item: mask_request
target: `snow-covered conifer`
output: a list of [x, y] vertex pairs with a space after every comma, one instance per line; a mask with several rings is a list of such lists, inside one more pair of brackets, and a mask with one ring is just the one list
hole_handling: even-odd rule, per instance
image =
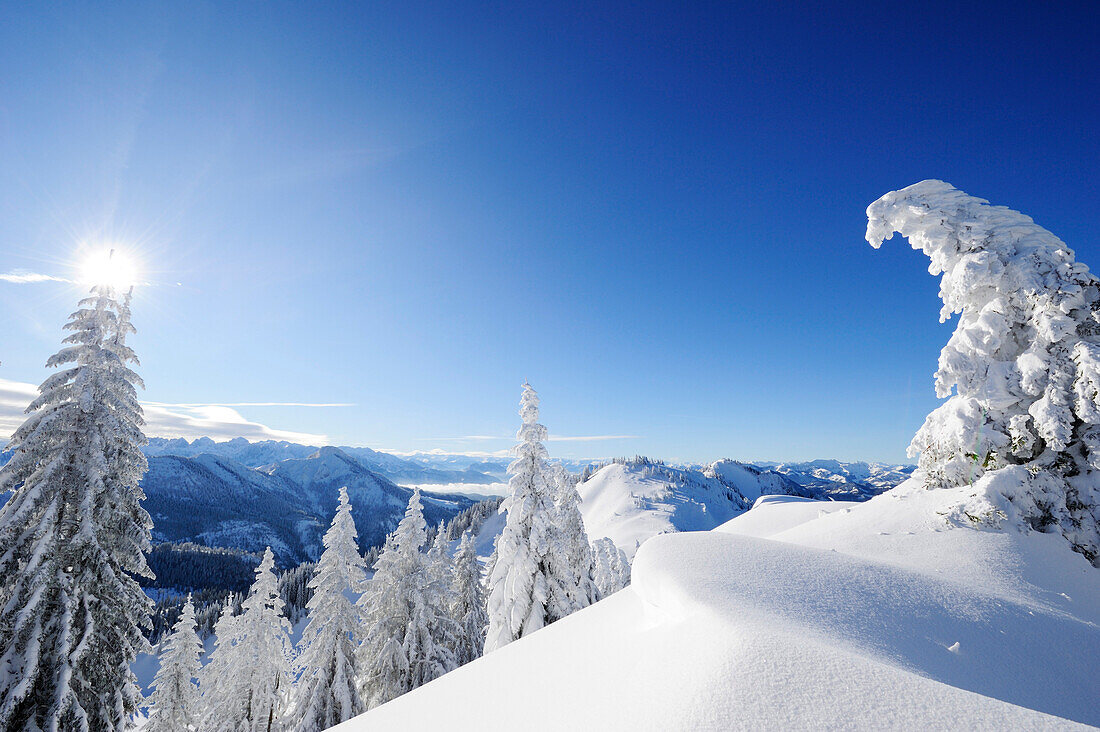
[[0, 512], [0, 650], [0, 729], [122, 729], [143, 700], [130, 664], [148, 646], [141, 629], [149, 626], [151, 604], [134, 577], [151, 575], [144, 556], [150, 547], [150, 518], [139, 502], [144, 496], [138, 485], [148, 465], [140, 449], [145, 442], [142, 411], [135, 391], [142, 381], [128, 364], [138, 362], [125, 337], [134, 331], [129, 314], [129, 295], [119, 299], [111, 287], [97, 285], [70, 318], [65, 347], [47, 361], [48, 368], [73, 364], [45, 380], [27, 411], [30, 415], [11, 439], [12, 458], [0, 472], [0, 491], [12, 489], [14, 494]]
[[464, 533], [454, 556], [453, 569], [451, 616], [458, 627], [458, 637], [455, 651], [457, 665], [463, 665], [481, 656], [483, 651], [485, 634], [488, 619], [485, 607], [485, 595], [482, 583], [482, 574], [475, 549], [469, 533]]
[[237, 670], [234, 647], [239, 616], [234, 615], [234, 602], [231, 594], [225, 601], [218, 619], [214, 626], [214, 646], [205, 665], [201, 668], [198, 676], [201, 708], [201, 720], [200, 729], [211, 732], [224, 732], [234, 730], [242, 715], [240, 702], [236, 695]]
[[937, 395], [948, 400], [930, 414], [910, 445], [910, 456], [920, 455], [918, 476], [928, 487], [951, 487], [972, 484], [982, 489], [985, 510], [962, 512], [972, 520], [985, 521], [1002, 515], [1041, 530], [1062, 533], [1075, 549], [1100, 566], [1100, 363], [1100, 282], [1062, 241], [1024, 215], [968, 195], [943, 182], [928, 180], [884, 196], [869, 206], [867, 240], [876, 248], [896, 231], [931, 258], [930, 273], [941, 276], [941, 322], [958, 312], [958, 326], [940, 355], [936, 381]]
[[364, 584], [366, 568], [358, 549], [357, 536], [346, 487], [341, 487], [339, 495], [339, 506], [330, 528], [323, 538], [324, 549], [309, 585], [315, 591], [308, 605], [309, 619], [302, 636], [297, 666], [301, 673], [294, 690], [294, 707], [295, 729], [304, 732], [320, 732], [365, 711], [356, 683], [355, 653], [361, 636], [361, 616], [353, 600]]
[[206, 732], [270, 732], [281, 729], [291, 681], [291, 662], [290, 625], [283, 613], [283, 603], [278, 591], [278, 581], [274, 571], [274, 556], [269, 546], [256, 570], [256, 577], [238, 615], [232, 616], [232, 604], [228, 600], [215, 627], [216, 647], [206, 668], [199, 675], [204, 711], [202, 729]]
[[547, 453], [543, 443], [547, 435], [546, 427], [538, 423], [539, 398], [530, 384], [524, 383], [519, 412], [523, 422], [517, 434], [516, 458], [509, 466], [511, 495], [502, 503], [501, 510], [508, 512], [505, 525], [495, 544], [496, 558], [489, 580], [488, 607], [489, 622], [484, 651], [489, 652], [540, 629], [557, 618], [552, 599], [567, 594], [554, 567], [554, 555], [562, 551], [554, 523], [558, 515], [553, 487], [548, 480]]
[[185, 732], [199, 729], [200, 715], [200, 701], [197, 687], [194, 681], [198, 676], [203, 645], [196, 632], [195, 610], [189, 595], [178, 620], [159, 650], [159, 668], [153, 679], [153, 690], [148, 699], [149, 709], [149, 720], [143, 728], [143, 732]]
[[554, 526], [560, 538], [561, 551], [553, 556], [553, 567], [560, 577], [556, 585], [565, 591], [560, 597], [552, 598], [556, 619], [560, 619], [597, 601], [600, 596], [592, 575], [593, 567], [593, 556], [580, 509], [581, 499], [573, 477], [559, 464], [552, 464], [551, 469], [557, 514]]
[[610, 538], [604, 537], [595, 541], [593, 547], [594, 566], [593, 575], [601, 597], [607, 597], [630, 584], [630, 564], [624, 552], [616, 546]]
[[364, 639], [359, 649], [360, 691], [368, 708], [372, 708], [430, 681], [455, 667], [452, 624], [447, 607], [433, 607], [432, 600], [440, 595], [435, 578], [421, 549], [426, 541], [426, 525], [423, 515], [419, 490], [414, 490], [404, 516], [386, 542], [385, 547], [375, 566], [375, 572], [359, 602], [365, 618]]
[[445, 608], [451, 604], [451, 589], [453, 573], [453, 561], [449, 551], [444, 524], [441, 520], [432, 543], [427, 553], [426, 559], [428, 571], [432, 582], [432, 589], [436, 596], [429, 599], [432, 605]]
[[242, 732], [269, 732], [280, 729], [291, 683], [291, 660], [290, 625], [283, 613], [284, 603], [278, 591], [278, 580], [274, 570], [274, 556], [269, 546], [259, 566], [248, 596], [242, 603], [242, 613], [237, 620], [233, 658], [236, 662], [236, 694], [243, 706], [243, 715], [237, 727]]

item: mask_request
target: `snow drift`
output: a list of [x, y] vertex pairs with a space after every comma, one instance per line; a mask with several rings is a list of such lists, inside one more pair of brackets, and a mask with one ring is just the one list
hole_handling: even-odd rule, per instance
[[[972, 488], [925, 490], [913, 481], [864, 503], [818, 502], [792, 497], [762, 497], [753, 509], [713, 531], [655, 536], [636, 554], [633, 586], [339, 727], [345, 730], [407, 728], [563, 729], [836, 728], [1006, 729], [1067, 728], [1100, 723], [1095, 659], [1100, 656], [1100, 590], [1092, 566], [1059, 537], [1035, 532], [977, 530], [956, 525], [951, 512]], [[492, 705], [470, 705], [492, 689]]]

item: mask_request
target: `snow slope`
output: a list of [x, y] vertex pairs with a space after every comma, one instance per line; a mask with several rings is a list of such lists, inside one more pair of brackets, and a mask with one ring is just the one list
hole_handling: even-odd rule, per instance
[[[1043, 534], [978, 530], [955, 524], [954, 510], [969, 489], [925, 491], [910, 483], [864, 503], [820, 503], [788, 497], [764, 497], [748, 512], [711, 531], [654, 536], [636, 554], [632, 587], [337, 728], [345, 730], [458, 728], [509, 729], [1070, 729], [1100, 722], [1097, 664], [1100, 657], [1100, 582], [1095, 570], [1061, 538]], [[492, 705], [469, 704], [492, 689]]]

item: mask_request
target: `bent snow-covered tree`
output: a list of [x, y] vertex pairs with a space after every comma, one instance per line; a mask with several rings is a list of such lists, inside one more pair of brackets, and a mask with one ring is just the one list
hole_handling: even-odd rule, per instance
[[97, 285], [70, 318], [66, 346], [47, 362], [48, 368], [73, 364], [44, 381], [27, 411], [30, 416], [11, 438], [12, 459], [0, 472], [0, 490], [15, 489], [0, 513], [0, 686], [0, 729], [122, 730], [143, 699], [129, 664], [148, 646], [141, 629], [149, 626], [151, 603], [134, 577], [152, 577], [144, 558], [150, 547], [150, 518], [139, 502], [144, 497], [139, 484], [148, 464], [140, 449], [145, 442], [142, 411], [135, 391], [141, 380], [128, 365], [138, 361], [125, 340], [134, 330], [129, 317], [129, 296], [119, 299], [111, 287]]
[[1062, 241], [1021, 213], [972, 197], [941, 181], [928, 180], [884, 196], [869, 206], [867, 240], [876, 248], [897, 231], [928, 256], [932, 275], [941, 275], [942, 321], [960, 313], [956, 330], [941, 353], [936, 378], [937, 395], [948, 400], [929, 415], [909, 446], [910, 456], [920, 455], [918, 476], [929, 487], [977, 486], [986, 504], [984, 512], [966, 512], [974, 522], [1000, 516], [1066, 537], [1074, 548], [1100, 567], [1100, 286], [1100, 282]]

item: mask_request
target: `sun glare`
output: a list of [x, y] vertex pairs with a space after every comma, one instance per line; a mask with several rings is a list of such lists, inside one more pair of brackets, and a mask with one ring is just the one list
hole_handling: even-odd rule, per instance
[[106, 285], [121, 291], [137, 284], [138, 270], [134, 260], [122, 252], [116, 249], [104, 249], [90, 252], [81, 265], [79, 277], [80, 283], [93, 286]]

